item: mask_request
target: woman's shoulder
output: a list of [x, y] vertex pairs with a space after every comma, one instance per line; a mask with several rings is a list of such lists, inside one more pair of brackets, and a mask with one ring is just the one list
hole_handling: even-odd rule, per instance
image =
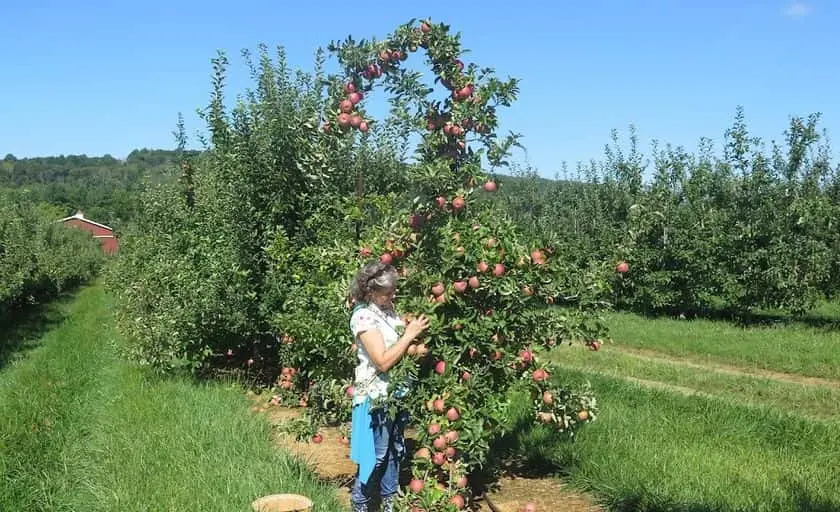
[[375, 314], [367, 307], [363, 305], [357, 305], [353, 310], [351, 314], [350, 321], [351, 330], [356, 334], [369, 329], [377, 327], [377, 319]]

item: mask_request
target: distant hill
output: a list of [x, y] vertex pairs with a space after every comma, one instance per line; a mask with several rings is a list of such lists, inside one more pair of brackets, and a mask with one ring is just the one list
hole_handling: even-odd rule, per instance
[[131, 152], [124, 161], [108, 155], [94, 157], [85, 155], [68, 155], [28, 158], [17, 158], [9, 153], [0, 162], [0, 188], [10, 189], [37, 201], [43, 201], [57, 206], [69, 216], [79, 210], [84, 211], [87, 217], [116, 227], [132, 218], [136, 210], [137, 193], [145, 181], [158, 182], [169, 178], [177, 163], [179, 153], [173, 150], [138, 149]]

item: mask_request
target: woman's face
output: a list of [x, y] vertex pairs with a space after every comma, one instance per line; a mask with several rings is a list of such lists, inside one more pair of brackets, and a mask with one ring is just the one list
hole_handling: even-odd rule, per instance
[[382, 308], [392, 308], [396, 290], [395, 288], [390, 288], [386, 289], [378, 290], [371, 293], [371, 300], [378, 306]]

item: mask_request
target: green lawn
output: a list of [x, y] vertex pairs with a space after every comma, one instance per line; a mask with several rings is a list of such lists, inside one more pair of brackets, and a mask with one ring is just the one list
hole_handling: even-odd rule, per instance
[[37, 511], [248, 511], [253, 498], [279, 492], [293, 492], [308, 495], [315, 503], [314, 511], [342, 511], [332, 488], [319, 483], [301, 464], [278, 452], [270, 442], [270, 427], [262, 417], [250, 415], [248, 399], [232, 384], [197, 385], [182, 379], [157, 379], [118, 359], [115, 348], [119, 340], [111, 326], [111, 305], [100, 285], [82, 290], [75, 301], [57, 304], [49, 317], [64, 319], [41, 335], [36, 346], [0, 370], [0, 511]]
[[[573, 443], [557, 442], [541, 428], [523, 432], [519, 437], [521, 456], [543, 466], [549, 464], [564, 472], [575, 486], [593, 493], [611, 510], [660, 512], [667, 511], [840, 511], [840, 383], [793, 382], [797, 375], [770, 376], [750, 374], [759, 369], [833, 379], [840, 377], [840, 333], [797, 325], [743, 328], [722, 322], [648, 319], [628, 314], [613, 314], [608, 318], [615, 343], [606, 345], [597, 353], [578, 347], [559, 347], [549, 356], [564, 369], [560, 377], [569, 383], [589, 381], [599, 396], [601, 413], [596, 422], [585, 427]], [[649, 351], [640, 355], [624, 347]]]
[[833, 329], [781, 324], [773, 326], [743, 328], [726, 322], [707, 320], [650, 319], [627, 313], [612, 313], [607, 318], [610, 334], [618, 344], [630, 347], [655, 350], [664, 354], [691, 358], [701, 361], [718, 362], [738, 365], [747, 368], [755, 368], [800, 374], [807, 376], [840, 379], [840, 329]]

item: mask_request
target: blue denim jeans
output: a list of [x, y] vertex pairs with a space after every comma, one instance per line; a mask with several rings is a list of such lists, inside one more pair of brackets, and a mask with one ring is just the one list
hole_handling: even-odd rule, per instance
[[357, 475], [351, 493], [352, 503], [361, 504], [367, 504], [374, 495], [377, 483], [379, 484], [379, 495], [384, 498], [396, 494], [399, 488], [399, 481], [400, 463], [405, 455], [405, 447], [404, 430], [409, 418], [407, 411], [400, 411], [392, 421], [382, 408], [371, 409], [370, 415], [372, 423], [376, 458], [376, 465], [372, 474], [364, 486]]

